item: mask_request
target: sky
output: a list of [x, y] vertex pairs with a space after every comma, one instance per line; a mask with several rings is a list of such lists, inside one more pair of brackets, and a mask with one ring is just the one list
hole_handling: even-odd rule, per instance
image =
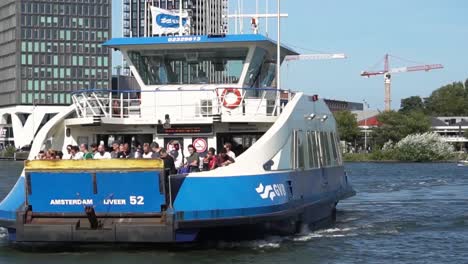
[[[301, 91], [311, 94], [317, 94], [323, 98], [360, 102], [366, 101], [372, 109], [384, 109], [384, 84], [383, 75], [367, 79], [360, 76], [363, 70], [383, 70], [383, 56], [388, 53], [405, 60], [395, 59], [390, 60], [390, 67], [398, 67], [440, 63], [444, 65], [445, 69], [433, 71], [395, 74], [392, 79], [392, 107], [398, 110], [402, 98], [416, 95], [427, 98], [438, 87], [457, 81], [463, 81], [468, 78], [468, 0], [399, 0], [387, 1], [365, 0], [281, 0], [281, 12], [290, 16], [281, 20], [281, 42], [303, 54], [318, 53], [345, 53], [349, 58], [345, 60], [315, 61], [296, 61], [284, 66], [282, 70], [282, 88]], [[121, 0], [113, 0], [113, 37], [121, 37]], [[265, 2], [269, 1], [270, 13], [276, 12], [276, 0], [259, 0], [259, 13], [266, 13]], [[256, 0], [244, 0], [243, 13], [255, 13]], [[276, 40], [276, 20], [269, 19], [269, 37]], [[234, 13], [238, 0], [229, 0], [230, 13]], [[249, 25], [250, 21], [246, 19], [244, 23], [244, 33], [252, 33]], [[119, 55], [115, 53], [113, 61], [114, 66], [121, 63]], [[265, 21], [260, 19], [260, 32], [265, 34]], [[230, 33], [234, 33], [234, 21], [230, 22]]]

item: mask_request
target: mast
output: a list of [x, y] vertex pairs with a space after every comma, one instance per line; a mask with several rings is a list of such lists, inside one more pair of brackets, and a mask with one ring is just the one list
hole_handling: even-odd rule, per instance
[[281, 38], [281, 27], [280, 29], [281, 23], [280, 0], [277, 0], [277, 89], [280, 90], [281, 88], [281, 80], [280, 76], [281, 70], [281, 42], [280, 44]]

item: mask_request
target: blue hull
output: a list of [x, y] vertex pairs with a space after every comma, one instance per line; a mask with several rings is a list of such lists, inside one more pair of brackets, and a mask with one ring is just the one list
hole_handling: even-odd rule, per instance
[[[313, 224], [333, 216], [337, 202], [354, 194], [341, 167], [304, 171], [289, 171], [259, 175], [224, 177], [208, 177], [174, 176], [167, 178], [169, 184], [164, 184], [164, 175], [159, 175], [159, 181], [149, 172], [131, 172], [124, 174], [103, 175], [98, 174], [91, 179], [88, 172], [85, 177], [79, 173], [58, 178], [53, 174], [33, 174], [25, 178], [20, 178], [10, 194], [0, 205], [0, 224], [10, 230], [10, 239], [20, 242], [158, 242], [165, 243], [194, 241], [210, 233], [222, 234], [222, 230], [235, 230], [242, 227], [253, 227], [261, 233], [277, 233], [294, 232], [298, 224]], [[95, 210], [95, 217], [102, 224], [97, 228], [89, 227], [90, 218], [83, 209], [91, 202]]]

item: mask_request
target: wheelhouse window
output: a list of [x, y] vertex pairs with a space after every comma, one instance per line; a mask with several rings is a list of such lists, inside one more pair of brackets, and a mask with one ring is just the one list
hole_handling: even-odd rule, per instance
[[210, 49], [160, 50], [151, 50], [129, 51], [128, 55], [133, 64], [136, 68], [140, 76], [146, 85], [158, 85], [165, 84], [169, 85], [184, 84], [231, 84], [238, 83], [241, 77], [244, 65], [248, 52], [248, 48], [213, 48]]

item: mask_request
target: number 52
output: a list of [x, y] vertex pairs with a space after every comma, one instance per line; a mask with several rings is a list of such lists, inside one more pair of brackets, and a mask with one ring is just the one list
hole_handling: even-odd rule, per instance
[[130, 204], [133, 205], [144, 205], [144, 197], [142, 196], [130, 196]]

